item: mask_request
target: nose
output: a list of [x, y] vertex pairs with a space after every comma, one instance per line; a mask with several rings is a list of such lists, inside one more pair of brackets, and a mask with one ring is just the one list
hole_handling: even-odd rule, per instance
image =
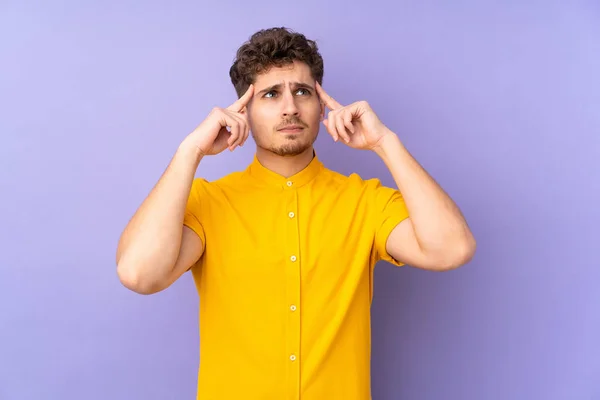
[[284, 117], [297, 116], [299, 116], [299, 109], [296, 103], [296, 99], [293, 95], [292, 93], [288, 92], [284, 94], [283, 104], [283, 108], [282, 112]]

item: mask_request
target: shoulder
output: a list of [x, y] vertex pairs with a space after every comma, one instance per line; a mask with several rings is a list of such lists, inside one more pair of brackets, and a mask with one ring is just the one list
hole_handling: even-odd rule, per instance
[[242, 179], [243, 172], [237, 171], [228, 174], [220, 178], [213, 180], [209, 180], [203, 177], [195, 177], [192, 184], [192, 190], [197, 191], [216, 192], [226, 190], [229, 188], [233, 188], [237, 187]]
[[248, 186], [248, 181], [244, 172], [236, 171], [215, 179], [208, 179], [204, 177], [196, 177], [193, 182], [191, 190], [191, 196], [195, 197], [196, 201], [213, 210], [222, 210], [230, 206], [232, 202], [244, 201], [247, 194], [253, 189]]
[[327, 195], [338, 199], [343, 198], [346, 203], [358, 208], [362, 205], [368, 213], [373, 212], [377, 213], [390, 208], [392, 204], [404, 207], [404, 200], [402, 195], [398, 189], [384, 184], [380, 178], [365, 178], [357, 173], [353, 173], [346, 175], [328, 169], [324, 171], [324, 178], [321, 182], [321, 188]]
[[323, 185], [331, 189], [335, 189], [361, 193], [365, 195], [372, 195], [381, 189], [385, 187], [379, 178], [363, 178], [359, 173], [352, 173], [348, 175], [345, 175], [339, 172], [325, 168], [323, 171], [323, 176], [321, 180]]

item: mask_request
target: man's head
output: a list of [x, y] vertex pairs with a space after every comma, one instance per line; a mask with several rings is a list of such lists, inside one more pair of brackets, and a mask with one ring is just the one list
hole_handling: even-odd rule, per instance
[[[254, 94], [248, 106], [248, 116], [253, 137], [258, 147], [281, 156], [291, 156], [299, 154], [310, 148], [316, 139], [319, 129], [319, 124], [324, 114], [324, 108], [319, 99], [315, 89], [315, 82], [323, 83], [323, 60], [314, 41], [309, 40], [303, 35], [284, 28], [272, 28], [257, 32], [238, 49], [236, 58], [230, 70], [231, 80], [239, 97], [245, 93], [250, 84], [254, 84]], [[286, 126], [299, 128], [285, 130]]]

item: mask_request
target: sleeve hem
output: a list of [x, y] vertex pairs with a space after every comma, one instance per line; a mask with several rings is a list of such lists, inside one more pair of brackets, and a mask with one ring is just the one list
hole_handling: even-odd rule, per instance
[[196, 233], [202, 242], [203, 246], [206, 246], [205, 239], [205, 233], [203, 227], [199, 221], [197, 221], [196, 217], [188, 213], [185, 214], [183, 225], [186, 226]]
[[403, 215], [396, 217], [387, 219], [383, 224], [380, 229], [380, 233], [382, 240], [383, 238], [381, 247], [379, 251], [379, 259], [388, 262], [397, 267], [404, 266], [405, 264], [393, 258], [388, 252], [386, 246], [389, 236], [394, 229], [403, 221], [408, 218], [408, 215]]

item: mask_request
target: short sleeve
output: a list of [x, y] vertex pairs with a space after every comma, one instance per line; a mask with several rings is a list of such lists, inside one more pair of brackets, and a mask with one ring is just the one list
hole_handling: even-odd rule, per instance
[[200, 217], [202, 209], [202, 198], [206, 199], [206, 187], [207, 181], [201, 178], [195, 178], [192, 184], [185, 211], [183, 225], [188, 227], [194, 231], [199, 237], [204, 245], [206, 244], [206, 240], [204, 228]]
[[388, 254], [386, 247], [387, 239], [394, 228], [401, 222], [410, 216], [402, 194], [396, 189], [384, 186], [377, 180], [373, 180], [373, 204], [371, 209], [375, 226], [374, 241], [375, 261], [384, 260], [396, 266], [400, 266], [404, 265]]

